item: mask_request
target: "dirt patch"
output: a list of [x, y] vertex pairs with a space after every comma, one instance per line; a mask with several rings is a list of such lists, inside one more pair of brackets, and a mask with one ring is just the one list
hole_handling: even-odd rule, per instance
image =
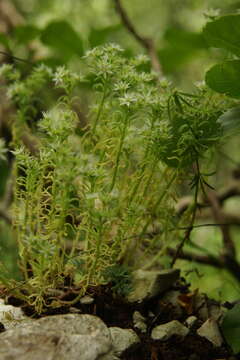
[[[127, 360], [213, 360], [240, 359], [240, 357], [236, 357], [232, 358], [232, 353], [229, 347], [225, 343], [220, 347], [214, 347], [212, 343], [196, 333], [196, 328], [200, 326], [204, 322], [198, 318], [196, 326], [191, 329], [189, 333], [184, 339], [177, 336], [172, 336], [168, 341], [156, 341], [151, 338], [151, 331], [156, 326], [176, 319], [182, 323], [191, 315], [198, 317], [198, 313], [194, 307], [188, 306], [183, 307], [181, 313], [177, 312], [173, 305], [162, 301], [162, 296], [157, 297], [141, 304], [135, 303], [128, 303], [122, 298], [113, 294], [109, 285], [89, 288], [87, 293], [92, 299], [92, 304], [83, 304], [79, 301], [73, 305], [64, 304], [56, 308], [46, 307], [42, 314], [36, 314], [34, 308], [13, 297], [8, 297], [8, 303], [15, 306], [20, 306], [26, 315], [36, 318], [58, 314], [65, 314], [74, 312], [78, 312], [82, 314], [90, 314], [98, 316], [105, 322], [108, 327], [116, 326], [123, 328], [133, 328], [140, 338], [141, 342], [123, 353], [120, 359]], [[147, 331], [143, 333], [138, 329], [134, 328], [133, 319], [133, 312], [138, 311], [146, 318]], [[187, 299], [192, 297], [187, 285], [183, 282], [172, 288], [176, 290]], [[60, 299], [64, 302], [73, 300], [76, 296], [76, 288], [71, 291], [68, 289], [63, 297], [62, 295]], [[50, 303], [50, 299], [46, 299], [46, 303]]]

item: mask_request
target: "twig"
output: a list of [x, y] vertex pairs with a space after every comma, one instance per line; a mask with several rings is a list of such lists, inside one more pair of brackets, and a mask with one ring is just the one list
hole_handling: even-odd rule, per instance
[[220, 228], [223, 236], [223, 240], [224, 250], [225, 251], [227, 256], [231, 258], [235, 259], [236, 253], [235, 245], [231, 237], [229, 226], [224, 226], [221, 224], [225, 223], [225, 217], [220, 205], [220, 203], [215, 192], [211, 191], [209, 191], [205, 193], [209, 202], [210, 203], [213, 216], [216, 222], [220, 223]]
[[[217, 257], [213, 255], [202, 255], [193, 253], [186, 251], [181, 250], [181, 252], [177, 254], [177, 258], [190, 261], [194, 261], [200, 264], [203, 264], [215, 267], [215, 268], [224, 269], [228, 270], [232, 275], [233, 277], [239, 281], [240, 281], [240, 266], [238, 262], [234, 259], [232, 259], [228, 257]], [[176, 250], [172, 248], [169, 247], [167, 250], [168, 255], [172, 257], [176, 256]]]
[[197, 159], [194, 165], [194, 169], [196, 174], [197, 182], [196, 180], [194, 195], [193, 208], [190, 222], [190, 226], [187, 229], [184, 236], [177, 247], [176, 252], [172, 259], [171, 264], [170, 266], [173, 267], [184, 246], [187, 241], [189, 241], [193, 228], [196, 217], [197, 211], [197, 203], [198, 199], [199, 189], [201, 185], [201, 179], [199, 163], [198, 159]]
[[114, 1], [116, 10], [120, 17], [124, 26], [133, 36], [146, 50], [148, 53], [151, 60], [153, 70], [157, 72], [159, 74], [161, 74], [161, 66], [159, 60], [159, 59], [155, 45], [153, 40], [149, 38], [144, 37], [138, 33], [138, 32], [132, 23], [130, 19], [122, 5], [121, 0], [112, 0]]
[[[213, 266], [219, 268], [224, 268], [224, 262], [222, 261], [218, 258], [212, 255], [203, 255], [197, 254], [182, 250], [178, 255], [178, 259], [180, 259], [198, 262], [199, 263]], [[168, 255], [175, 258], [177, 250], [174, 249], [169, 247], [167, 250]]]
[[223, 262], [226, 269], [236, 278], [240, 281], [240, 265], [236, 258], [236, 249], [230, 233], [229, 225], [223, 225], [225, 222], [225, 217], [224, 213], [221, 208], [221, 205], [216, 193], [212, 191], [204, 192], [211, 207], [212, 213], [215, 221], [220, 223], [220, 228], [222, 233], [223, 247], [223, 252], [220, 258]]
[[5, 56], [10, 59], [16, 61], [18, 61], [31, 64], [33, 65], [34, 64], [30, 61], [22, 58], [17, 57], [13, 55], [8, 52], [4, 51], [3, 52], [1, 49], [0, 54]]
[[[240, 224], [238, 222], [234, 222], [230, 223], [231, 222], [227, 222], [225, 223], [209, 223], [199, 224], [192, 226], [193, 229], [197, 228], [206, 227], [211, 227], [228, 226], [230, 225], [235, 226], [239, 226]], [[184, 227], [178, 227], [170, 229], [169, 231], [183, 230], [187, 230], [191, 227], [187, 226], [182, 226]]]
[[[217, 195], [216, 193], [217, 198], [221, 205], [225, 200], [235, 196], [240, 196], [240, 180], [236, 181], [232, 182], [232, 184], [222, 189]], [[188, 197], [183, 197], [179, 202], [176, 207], [177, 215], [180, 216], [183, 214], [192, 203], [192, 197], [190, 196], [186, 196]], [[208, 207], [211, 204], [198, 200], [197, 206], [199, 210], [200, 209]]]

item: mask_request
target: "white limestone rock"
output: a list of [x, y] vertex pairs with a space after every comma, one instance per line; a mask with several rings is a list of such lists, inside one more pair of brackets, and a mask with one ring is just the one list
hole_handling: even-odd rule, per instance
[[185, 320], [185, 324], [190, 330], [198, 321], [198, 320], [196, 316], [190, 316]]
[[31, 322], [32, 320], [26, 316], [24, 314], [21, 308], [10, 305], [5, 304], [3, 299], [0, 299], [0, 321], [4, 326], [6, 330], [20, 325], [25, 322]]
[[180, 273], [179, 269], [171, 269], [156, 271], [147, 271], [139, 269], [132, 273], [133, 279], [133, 291], [128, 295], [127, 300], [130, 302], [142, 302], [150, 299], [166, 291], [171, 288], [171, 287], [176, 281], [179, 277]]
[[197, 334], [200, 336], [204, 337], [210, 341], [214, 346], [219, 347], [222, 345], [223, 341], [223, 339], [219, 330], [218, 324], [217, 323], [213, 318], [209, 318], [208, 320], [204, 322], [202, 326], [197, 330]]
[[138, 329], [139, 330], [143, 333], [146, 333], [147, 329], [146, 319], [139, 311], [135, 311], [133, 314], [133, 320], [134, 328]]
[[48, 316], [23, 325], [13, 329], [10, 329], [0, 334], [0, 360], [7, 360], [12, 359], [21, 360], [67, 360], [99, 360], [105, 355], [111, 352], [112, 348], [112, 343], [110, 331], [100, 318], [91, 315], [67, 314], [63, 315]]
[[170, 321], [170, 322], [156, 326], [152, 331], [151, 335], [152, 339], [157, 340], [165, 341], [169, 339], [174, 335], [176, 335], [180, 336], [184, 338], [189, 332], [189, 329], [176, 320], [175, 320]]
[[127, 349], [136, 344], [140, 342], [140, 340], [136, 333], [131, 329], [124, 329], [117, 327], [111, 327], [109, 328], [112, 339], [113, 349], [113, 353], [118, 356], [119, 356]]

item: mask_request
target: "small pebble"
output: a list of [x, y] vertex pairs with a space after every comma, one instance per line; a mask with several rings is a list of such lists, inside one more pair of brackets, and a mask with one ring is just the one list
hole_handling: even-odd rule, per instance
[[90, 297], [92, 296], [86, 295], [84, 296], [80, 299], [80, 303], [83, 305], [89, 305], [93, 303], [94, 302], [94, 298]]

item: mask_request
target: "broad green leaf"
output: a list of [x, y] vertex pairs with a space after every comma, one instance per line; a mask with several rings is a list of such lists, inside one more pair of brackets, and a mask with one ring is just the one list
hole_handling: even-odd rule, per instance
[[53, 57], [48, 57], [42, 58], [39, 62], [38, 60], [37, 64], [43, 64], [54, 69], [59, 66], [65, 65], [64, 64], [63, 58], [60, 58], [52, 56]]
[[81, 56], [83, 55], [83, 44], [81, 39], [78, 34], [71, 26], [68, 22], [64, 21], [54, 21], [47, 25], [47, 26], [42, 32], [41, 37], [41, 41], [46, 45], [57, 50], [61, 57], [65, 58], [69, 58], [75, 54]]
[[208, 86], [219, 93], [223, 93], [229, 96], [236, 98], [240, 98], [240, 60], [234, 60], [232, 61], [227, 61], [216, 65], [211, 68], [206, 74], [205, 80]]
[[226, 135], [231, 135], [236, 134], [236, 132], [240, 131], [240, 107], [236, 107], [227, 111], [222, 115], [221, 115], [217, 121], [222, 127], [225, 136]]
[[202, 34], [187, 31], [183, 29], [173, 28], [169, 28], [166, 32], [164, 36], [166, 43], [165, 47], [159, 49], [158, 53], [164, 72], [171, 72], [175, 71], [180, 67], [185, 64], [195, 56], [201, 50], [206, 48], [207, 46]]
[[203, 34], [206, 40], [210, 46], [218, 48], [222, 48], [227, 50], [239, 56], [240, 56], [240, 15], [226, 15], [228, 16], [223, 16], [216, 20], [208, 23], [203, 30]]
[[175, 48], [177, 47], [167, 45], [167, 46], [163, 48], [158, 51], [158, 54], [162, 68], [164, 73], [168, 73], [175, 72], [189, 61], [190, 61], [196, 52], [191, 49], [187, 48]]
[[177, 46], [179, 48], [181, 47], [187, 49], [185, 48], [192, 49], [202, 49], [207, 47], [207, 45], [203, 36], [202, 33], [193, 32], [178, 28], [168, 28], [164, 36], [164, 39], [168, 41], [167, 42], [173, 46]]
[[8, 38], [5, 34], [1, 33], [0, 34], [0, 44], [4, 45], [8, 50], [9, 47], [9, 42]]
[[91, 48], [104, 44], [104, 43], [113, 41], [113, 37], [115, 33], [119, 31], [122, 27], [123, 26], [119, 24], [117, 25], [109, 26], [102, 28], [98, 29], [94, 28], [91, 28], [89, 36], [89, 42], [90, 48]]
[[16, 41], [22, 44], [26, 44], [33, 40], [34, 39], [39, 36], [40, 32], [40, 29], [32, 25], [22, 25], [17, 27], [16, 27], [13, 32], [13, 36]]
[[226, 340], [231, 347], [234, 353], [236, 354], [240, 352], [240, 304], [236, 304], [231, 310], [227, 311], [227, 312], [224, 317], [223, 320], [221, 327], [224, 336]]

